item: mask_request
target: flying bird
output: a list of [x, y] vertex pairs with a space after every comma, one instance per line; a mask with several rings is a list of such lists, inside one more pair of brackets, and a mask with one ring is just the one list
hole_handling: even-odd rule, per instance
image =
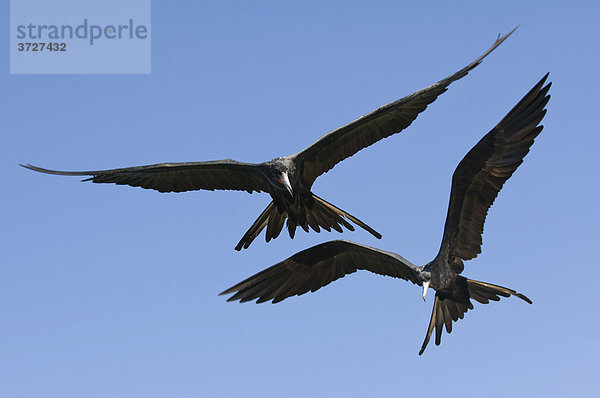
[[483, 228], [487, 213], [502, 187], [522, 162], [543, 126], [539, 125], [546, 112], [545, 107], [550, 97], [548, 93], [551, 83], [543, 86], [549, 74], [545, 75], [520, 102], [487, 134], [464, 157], [453, 174], [449, 206], [440, 249], [436, 257], [424, 266], [416, 266], [397, 254], [342, 240], [327, 242], [302, 251], [222, 292], [221, 294], [234, 294], [227, 300], [244, 302], [256, 299], [258, 303], [272, 300], [273, 304], [295, 295], [301, 295], [309, 291], [313, 292], [342, 277], [358, 270], [364, 270], [383, 275], [404, 279], [422, 287], [424, 300], [429, 287], [436, 290], [433, 308], [425, 339], [418, 355], [423, 353], [435, 328], [435, 344], [440, 345], [443, 326], [451, 334], [453, 324], [473, 307], [471, 299], [484, 304], [505, 297], [515, 296], [531, 304], [530, 299], [512, 289], [466, 278], [460, 275], [464, 269], [463, 261], [475, 258], [481, 251]]
[[338, 163], [380, 140], [405, 129], [453, 82], [465, 76], [513, 32], [516, 28], [503, 37], [499, 37], [489, 50], [466, 67], [438, 82], [401, 99], [386, 105], [348, 124], [327, 133], [307, 148], [296, 154], [257, 164], [239, 162], [231, 159], [199, 162], [167, 163], [107, 170], [87, 171], [59, 171], [46, 169], [29, 164], [22, 166], [35, 171], [51, 174], [75, 176], [92, 176], [82, 181], [91, 181], [95, 183], [112, 183], [156, 190], [162, 192], [181, 192], [195, 190], [235, 190], [253, 192], [266, 192], [272, 197], [271, 201], [234, 248], [238, 251], [249, 246], [266, 226], [265, 238], [267, 242], [278, 237], [286, 220], [289, 236], [293, 239], [297, 225], [308, 232], [310, 228], [319, 233], [320, 229], [342, 231], [344, 227], [353, 232], [353, 223], [380, 239], [380, 234], [359, 219], [312, 193], [311, 188], [317, 177], [331, 169]]

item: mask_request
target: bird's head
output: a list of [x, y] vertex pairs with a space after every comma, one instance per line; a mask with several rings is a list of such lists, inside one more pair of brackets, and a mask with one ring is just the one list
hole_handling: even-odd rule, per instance
[[287, 171], [284, 171], [280, 173], [277, 173], [275, 177], [276, 179], [276, 187], [281, 190], [287, 190], [292, 198], [293, 196], [293, 192], [292, 185], [291, 185]]
[[423, 299], [425, 302], [428, 289], [430, 286], [433, 287], [433, 285], [431, 285], [431, 273], [428, 271], [422, 271], [419, 276], [423, 289]]
[[296, 183], [295, 170], [295, 163], [288, 157], [274, 159], [269, 163], [268, 174], [270, 178], [271, 185], [278, 191], [281, 193], [287, 192], [292, 198], [294, 195], [294, 187]]

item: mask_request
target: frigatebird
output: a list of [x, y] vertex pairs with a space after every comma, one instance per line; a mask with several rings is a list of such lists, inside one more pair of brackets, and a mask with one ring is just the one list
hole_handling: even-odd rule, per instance
[[543, 126], [539, 125], [546, 112], [544, 108], [550, 97], [548, 93], [551, 83], [543, 86], [549, 74], [545, 75], [504, 118], [469, 151], [459, 164], [453, 175], [449, 206], [440, 250], [435, 258], [424, 266], [416, 266], [397, 254], [342, 240], [326, 242], [298, 253], [287, 259], [244, 280], [220, 294], [234, 294], [227, 301], [279, 302], [289, 297], [315, 291], [348, 274], [361, 270], [407, 280], [423, 288], [423, 300], [430, 287], [436, 290], [433, 308], [425, 339], [418, 355], [423, 353], [435, 327], [436, 335], [435, 343], [439, 346], [444, 325], [449, 334], [452, 330], [452, 322], [462, 318], [469, 309], [473, 309], [471, 299], [484, 304], [505, 297], [515, 296], [531, 304], [530, 299], [512, 289], [488, 283], [468, 279], [460, 275], [464, 268], [463, 261], [475, 258], [481, 251], [483, 228], [487, 213], [502, 187], [520, 165]]
[[354, 228], [349, 220], [380, 239], [381, 235], [362, 221], [312, 193], [311, 188], [317, 177], [331, 169], [339, 162], [382, 139], [401, 131], [410, 125], [422, 111], [447, 89], [451, 83], [465, 76], [513, 32], [516, 28], [504, 36], [499, 37], [488, 51], [464, 68], [434, 84], [380, 108], [348, 124], [327, 133], [314, 143], [299, 153], [256, 164], [239, 162], [231, 159], [199, 162], [167, 163], [107, 170], [87, 171], [59, 171], [46, 169], [29, 164], [22, 167], [43, 173], [74, 176], [93, 176], [83, 180], [98, 183], [112, 183], [156, 190], [162, 192], [181, 192], [193, 190], [231, 190], [267, 192], [273, 199], [240, 240], [235, 249], [248, 248], [257, 235], [266, 227], [265, 237], [267, 242], [279, 235], [286, 220], [289, 236], [293, 239], [297, 225], [309, 232], [309, 227], [319, 233], [321, 228], [328, 231], [335, 230], [342, 233], [344, 227], [353, 232]]

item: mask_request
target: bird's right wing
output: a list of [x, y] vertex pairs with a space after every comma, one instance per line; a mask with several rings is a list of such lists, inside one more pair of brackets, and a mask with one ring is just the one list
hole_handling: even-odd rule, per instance
[[420, 268], [412, 264], [397, 254], [384, 251], [347, 241], [337, 240], [324, 243], [302, 251], [283, 261], [254, 275], [221, 293], [220, 295], [236, 293], [227, 300], [244, 302], [257, 299], [257, 303], [271, 300], [275, 303], [295, 295], [301, 295], [309, 291], [313, 292], [326, 285], [348, 274], [355, 272], [360, 269], [383, 275], [404, 279], [420, 285], [418, 275]]
[[238, 190], [250, 192], [256, 191], [270, 192], [270, 186], [259, 164], [243, 163], [227, 159], [215, 161], [175, 163], [166, 163], [134, 167], [107, 170], [87, 171], [59, 171], [46, 169], [28, 164], [22, 166], [31, 170], [49, 174], [75, 176], [92, 176], [82, 181], [91, 181], [95, 183], [112, 183], [156, 190], [162, 192], [181, 192], [195, 190]]
[[318, 176], [326, 172], [332, 168], [339, 162], [382, 139], [406, 129], [417, 117], [422, 112], [442, 94], [447, 90], [448, 86], [466, 75], [474, 68], [490, 53], [508, 37], [516, 28], [507, 34], [497, 39], [490, 49], [471, 63], [457, 72], [427, 87], [394, 102], [387, 104], [352, 122], [327, 133], [311, 145], [296, 155], [298, 159], [303, 165], [301, 177], [303, 184], [309, 188]]

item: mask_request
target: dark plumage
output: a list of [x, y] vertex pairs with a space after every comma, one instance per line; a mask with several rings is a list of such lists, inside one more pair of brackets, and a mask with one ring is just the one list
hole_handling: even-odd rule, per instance
[[310, 189], [317, 177], [331, 169], [339, 162], [382, 139], [401, 131], [410, 125], [422, 111], [447, 89], [451, 83], [463, 77], [512, 33], [514, 29], [506, 35], [498, 38], [491, 48], [469, 65], [450, 76], [430, 86], [380, 108], [346, 125], [329, 132], [307, 148], [296, 154], [257, 164], [245, 163], [232, 160], [180, 163], [168, 163], [108, 170], [86, 171], [54, 171], [31, 165], [23, 166], [35, 171], [51, 174], [78, 176], [88, 175], [93, 177], [83, 180], [98, 183], [112, 183], [152, 189], [162, 192], [180, 192], [194, 190], [238, 190], [250, 192], [265, 192], [271, 195], [272, 201], [256, 220], [237, 245], [236, 250], [246, 249], [266, 226], [266, 241], [276, 238], [280, 233], [286, 220], [289, 234], [293, 239], [297, 225], [308, 232], [310, 227], [317, 232], [322, 228], [328, 231], [332, 229], [342, 233], [342, 227], [355, 230], [349, 221], [361, 227], [376, 237], [381, 238], [380, 234], [360, 220], [313, 194]]
[[496, 302], [502, 297], [516, 296], [531, 304], [530, 299], [514, 290], [491, 284], [468, 279], [460, 275], [463, 270], [463, 261], [475, 258], [481, 251], [483, 227], [488, 210], [505, 182], [520, 165], [543, 126], [539, 125], [546, 112], [544, 108], [549, 100], [548, 90], [551, 84], [544, 85], [547, 74], [504, 118], [469, 151], [459, 164], [453, 175], [449, 207], [441, 247], [436, 257], [424, 266], [416, 266], [396, 254], [346, 241], [332, 241], [309, 248], [239, 283], [221, 294], [233, 294], [228, 301], [237, 300], [243, 302], [253, 300], [278, 302], [292, 296], [316, 290], [337, 279], [361, 269], [384, 275], [404, 279], [423, 287], [424, 299], [429, 286], [436, 290], [432, 315], [425, 339], [419, 354], [423, 353], [435, 328], [435, 345], [440, 345], [443, 326], [449, 334], [452, 329], [452, 322], [462, 318], [469, 309], [474, 309], [470, 299], [486, 304], [491, 300]]

